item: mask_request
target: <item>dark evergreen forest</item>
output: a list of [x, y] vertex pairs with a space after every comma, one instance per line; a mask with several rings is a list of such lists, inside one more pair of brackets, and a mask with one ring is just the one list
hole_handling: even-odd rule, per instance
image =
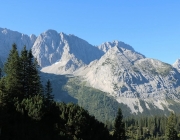
[[155, 140], [177, 140], [180, 136], [180, 116], [172, 113], [169, 117], [163, 116], [149, 116], [137, 118], [134, 117], [124, 118], [121, 109], [118, 110], [115, 120], [112, 122], [107, 121], [103, 123], [99, 121], [86, 110], [76, 104], [70, 103], [63, 103], [55, 102], [52, 93], [52, 88], [50, 80], [47, 80], [46, 84], [42, 85], [41, 78], [39, 74], [37, 61], [33, 57], [31, 50], [27, 50], [25, 46], [19, 54], [15, 43], [13, 44], [7, 61], [2, 69], [0, 69], [0, 140], [40, 140], [111, 140], [144, 140], [148, 139]]

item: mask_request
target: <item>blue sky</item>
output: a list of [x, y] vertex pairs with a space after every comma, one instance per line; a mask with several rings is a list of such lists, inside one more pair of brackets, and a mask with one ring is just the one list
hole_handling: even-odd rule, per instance
[[6, 28], [20, 32], [28, 35], [33, 34], [37, 35], [49, 29], [53, 29], [59, 32], [63, 32], [67, 34], [73, 34], [87, 41], [93, 45], [99, 45], [103, 42], [117, 40], [122, 41], [132, 46], [137, 51], [143, 54], [147, 57], [154, 58], [172, 64], [176, 59], [180, 57], [180, 0], [174, 0], [171, 1], [167, 0], [85, 0], [50, 0], [28, 0], [30, 1], [18, 0], [14, 1], [10, 0], [2, 0], [0, 6], [0, 28]]

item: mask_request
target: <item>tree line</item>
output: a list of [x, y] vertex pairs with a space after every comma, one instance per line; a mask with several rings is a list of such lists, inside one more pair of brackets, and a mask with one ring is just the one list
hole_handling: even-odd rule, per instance
[[137, 118], [132, 118], [134, 117], [124, 119], [125, 125], [126, 134], [126, 138], [130, 140], [179, 140], [180, 138], [180, 116], [175, 114], [171, 112], [170, 116], [169, 117], [165, 116], [149, 116]]

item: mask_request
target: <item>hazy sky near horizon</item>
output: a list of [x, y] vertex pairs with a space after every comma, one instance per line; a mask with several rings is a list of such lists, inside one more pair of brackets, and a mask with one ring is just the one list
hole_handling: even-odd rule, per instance
[[99, 45], [103, 42], [117, 40], [122, 41], [132, 46], [137, 51], [150, 58], [154, 58], [170, 64], [174, 63], [176, 59], [180, 58], [180, 39], [179, 41], [180, 33], [180, 0], [174, 0], [171, 1], [167, 0], [106, 0], [67, 0], [69, 1], [61, 0], [31, 0], [27, 1], [19, 0], [14, 1], [10, 0], [2, 0], [0, 6], [0, 27], [20, 32], [28, 35], [33, 34], [37, 35], [49, 29], [53, 29], [59, 32], [63, 32], [67, 34], [73, 34], [87, 41], [93, 45]]

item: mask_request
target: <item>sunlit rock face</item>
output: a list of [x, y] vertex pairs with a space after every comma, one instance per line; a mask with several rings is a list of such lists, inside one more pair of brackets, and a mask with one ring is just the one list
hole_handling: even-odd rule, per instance
[[73, 35], [67, 35], [63, 33], [57, 33], [56, 31], [52, 30], [48, 30], [40, 35], [36, 40], [32, 48], [33, 55], [36, 57], [41, 67], [45, 67], [42, 70], [43, 72], [61, 74], [68, 74], [72, 73], [79, 68], [90, 63], [92, 61], [96, 59], [99, 59], [104, 53], [96, 47], [91, 45], [87, 42]]
[[30, 35], [30, 36], [20, 33], [16, 31], [14, 31], [4, 28], [0, 28], [0, 58], [3, 63], [4, 63], [4, 62], [7, 58], [12, 47], [12, 43], [13, 44], [15, 43], [17, 46], [17, 48], [19, 51], [23, 49], [23, 48], [25, 45], [28, 50], [31, 49], [36, 39], [36, 36], [34, 35]]

